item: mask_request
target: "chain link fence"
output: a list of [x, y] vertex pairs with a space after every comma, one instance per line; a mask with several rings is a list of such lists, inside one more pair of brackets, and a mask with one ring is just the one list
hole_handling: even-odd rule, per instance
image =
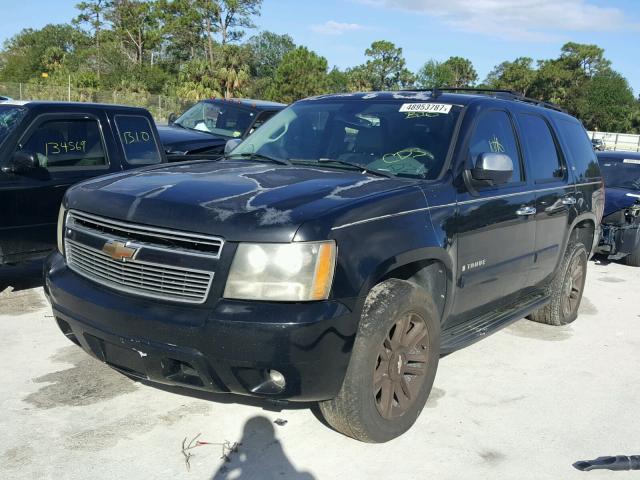
[[22, 83], [6, 83], [0, 82], [0, 96], [7, 96], [17, 100], [38, 100], [84, 102], [116, 104], [143, 107], [150, 111], [157, 123], [166, 123], [171, 113], [180, 114], [195, 102], [173, 97], [144, 93], [116, 91], [104, 91], [88, 88], [77, 88], [70, 86]]

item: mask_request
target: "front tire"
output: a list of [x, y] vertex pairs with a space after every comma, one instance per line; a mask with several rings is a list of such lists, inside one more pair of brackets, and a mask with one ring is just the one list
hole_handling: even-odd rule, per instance
[[577, 316], [585, 285], [588, 258], [585, 246], [579, 242], [571, 242], [567, 247], [563, 260], [555, 277], [547, 288], [547, 293], [550, 297], [550, 302], [542, 308], [527, 317], [531, 320], [549, 325], [560, 326], [573, 322]]
[[373, 443], [386, 442], [406, 432], [414, 423], [425, 405], [434, 381], [440, 353], [440, 319], [434, 302], [426, 291], [413, 283], [396, 279], [390, 279], [375, 286], [367, 296], [348, 369], [341, 389], [336, 398], [319, 403], [321, 412], [329, 424], [337, 431], [361, 441]]

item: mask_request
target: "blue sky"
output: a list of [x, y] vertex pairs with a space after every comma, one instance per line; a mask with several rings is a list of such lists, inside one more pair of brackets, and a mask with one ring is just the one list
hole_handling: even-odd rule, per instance
[[[637, 96], [640, 91], [640, 0], [345, 0], [264, 0], [261, 17], [256, 20], [260, 28], [290, 34], [298, 44], [305, 45], [328, 59], [330, 65], [336, 65], [342, 68], [361, 63], [365, 60], [364, 51], [373, 40], [387, 39], [402, 47], [410, 69], [416, 70], [429, 58], [443, 60], [454, 55], [463, 56], [472, 60], [482, 79], [498, 63], [521, 56], [529, 56], [535, 59], [556, 57], [562, 44], [568, 41], [595, 43], [604, 48], [614, 67], [628, 79]], [[0, 0], [0, 41], [27, 27], [38, 28], [48, 23], [66, 23], [75, 15], [74, 5], [80, 0], [21, 0], [17, 9], [15, 0]]]

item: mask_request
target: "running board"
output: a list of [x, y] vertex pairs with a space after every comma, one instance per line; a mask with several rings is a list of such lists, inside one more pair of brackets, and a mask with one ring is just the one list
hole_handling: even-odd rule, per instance
[[503, 308], [489, 313], [472, 320], [445, 330], [441, 333], [441, 354], [444, 355], [468, 346], [487, 336], [492, 334], [514, 322], [523, 318], [547, 304], [549, 300], [549, 297], [539, 294], [520, 301], [511, 308]]

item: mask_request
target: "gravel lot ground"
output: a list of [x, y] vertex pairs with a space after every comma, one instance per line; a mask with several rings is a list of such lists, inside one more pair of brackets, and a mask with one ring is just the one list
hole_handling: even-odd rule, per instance
[[[615, 263], [590, 263], [585, 296], [578, 321], [567, 327], [553, 328], [523, 320], [470, 347], [442, 359], [431, 398], [414, 428], [402, 437], [384, 445], [364, 445], [331, 431], [305, 406], [277, 410], [254, 400], [230, 396], [210, 396], [140, 384], [124, 377], [84, 353], [59, 333], [40, 288], [28, 288], [37, 283], [37, 269], [20, 275], [19, 290], [0, 294], [0, 479], [108, 479], [119, 478], [154, 479], [333, 479], [337, 478], [452, 479], [560, 479], [639, 478], [640, 472], [578, 471], [571, 466], [574, 461], [606, 455], [640, 454], [640, 373], [640, 270]], [[204, 445], [193, 449], [188, 472], [181, 451], [182, 440], [200, 434], [200, 441], [242, 443], [224, 462], [221, 445]], [[0, 274], [0, 291], [3, 282], [12, 284], [6, 273]], [[277, 419], [288, 420], [282, 427], [273, 422]]]

